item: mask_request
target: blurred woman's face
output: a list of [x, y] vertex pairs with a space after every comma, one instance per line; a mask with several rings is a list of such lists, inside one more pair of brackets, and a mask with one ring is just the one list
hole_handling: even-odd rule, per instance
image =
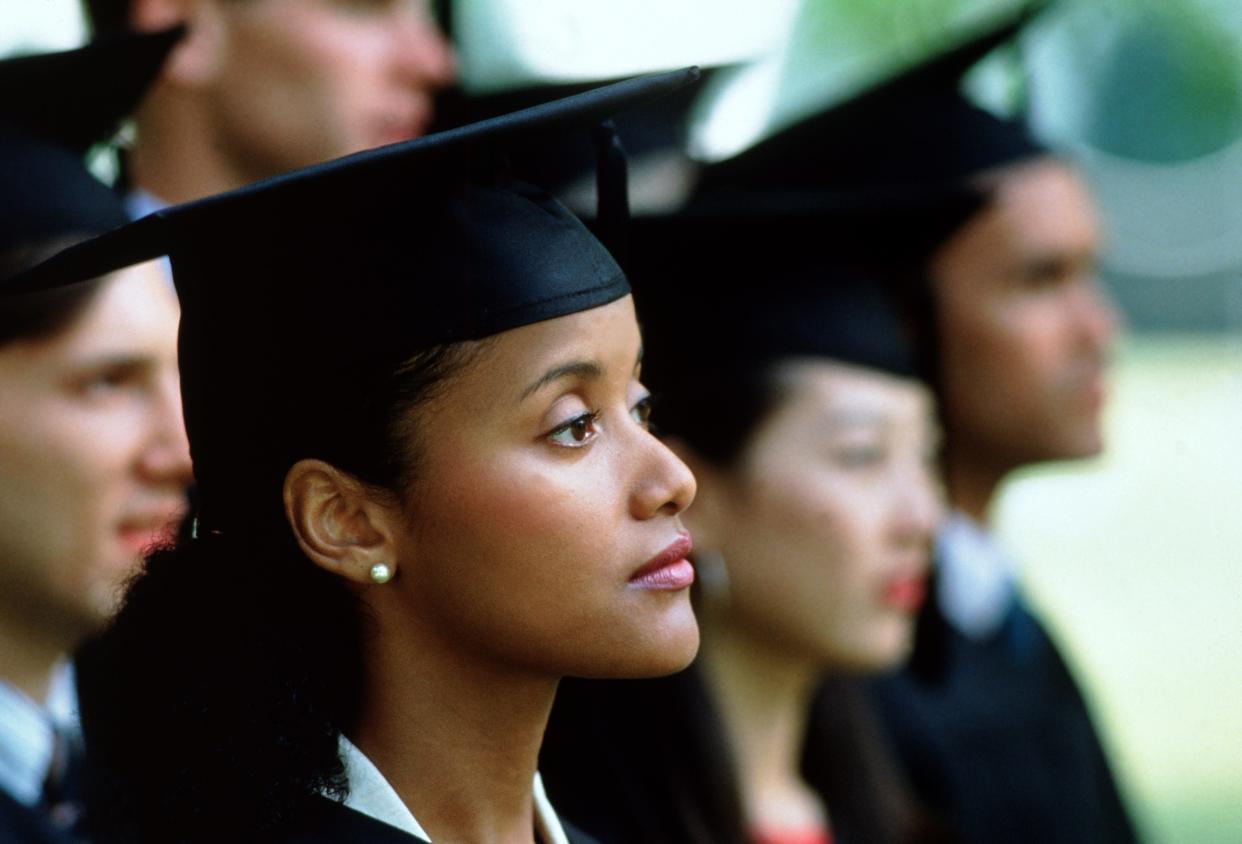
[[6, 619], [74, 640], [95, 630], [113, 609], [120, 582], [135, 568], [145, 548], [163, 537], [185, 509], [184, 490], [190, 479], [188, 447], [182, 422], [176, 356], [178, 305], [158, 266], [150, 263], [114, 274], [71, 325], [51, 336], [14, 341], [0, 347], [0, 599]]
[[[853, 366], [822, 361], [802, 360], [785, 364], [778, 373], [783, 398], [756, 431], [734, 469], [700, 473], [705, 525], [699, 546], [722, 554], [730, 581], [724, 619], [738, 631], [823, 665], [872, 669], [893, 665], [909, 652], [916, 612], [924, 598], [931, 540], [941, 514], [940, 489], [932, 466], [937, 440], [930, 391], [919, 382]], [[690, 514], [690, 526], [698, 531], [697, 511]]]
[[396, 579], [385, 588], [399, 589], [406, 609], [401, 623], [417, 628], [421, 641], [431, 638], [482, 660], [540, 674], [609, 677], [658, 675], [685, 667], [697, 651], [698, 631], [688, 597], [693, 570], [685, 559], [690, 549], [680, 515], [695, 495], [695, 481], [686, 466], [646, 429], [648, 395], [638, 379], [642, 344], [629, 296], [605, 306], [509, 331], [493, 337], [461, 372], [451, 377], [419, 417], [417, 479], [406, 497]]

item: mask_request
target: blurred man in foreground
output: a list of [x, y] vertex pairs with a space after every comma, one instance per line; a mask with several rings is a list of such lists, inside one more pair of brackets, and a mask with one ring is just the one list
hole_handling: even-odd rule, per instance
[[102, 40], [75, 51], [0, 61], [0, 408], [0, 842], [61, 842], [77, 824], [73, 761], [80, 755], [76, 690], [68, 657], [112, 616], [124, 581], [134, 572], [145, 550], [168, 536], [185, 510], [190, 465], [181, 412], [176, 355], [178, 302], [156, 266], [150, 263], [58, 290], [23, 295], [14, 288], [14, 275], [68, 244], [127, 221], [120, 198], [88, 172], [82, 160], [88, 146], [109, 138], [120, 118], [132, 108], [179, 35], [174, 32]]

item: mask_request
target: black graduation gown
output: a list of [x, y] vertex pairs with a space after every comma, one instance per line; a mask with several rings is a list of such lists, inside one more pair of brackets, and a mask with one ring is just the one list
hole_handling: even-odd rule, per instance
[[1129, 844], [1137, 839], [1084, 702], [1053, 641], [1016, 597], [1000, 631], [988, 640], [974, 641], [955, 631], [932, 601], [921, 616], [915, 658], [905, 670], [876, 682], [874, 689], [878, 709], [916, 791], [929, 807], [941, 813], [963, 843]]
[[[301, 819], [296, 830], [274, 838], [271, 844], [427, 844], [424, 840], [349, 808], [338, 802], [325, 798], [313, 802]], [[561, 820], [571, 844], [598, 844], [595, 840], [573, 828]]]
[[0, 844], [71, 844], [78, 840], [57, 829], [37, 812], [18, 802], [4, 790], [0, 789]]

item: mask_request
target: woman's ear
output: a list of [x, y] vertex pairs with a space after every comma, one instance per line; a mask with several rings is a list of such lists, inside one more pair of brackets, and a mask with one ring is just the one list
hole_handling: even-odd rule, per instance
[[316, 564], [326, 570], [358, 583], [384, 583], [397, 574], [396, 547], [391, 514], [394, 505], [384, 500], [356, 478], [321, 460], [305, 459], [296, 463], [286, 474], [283, 491], [286, 515], [301, 549]]
[[703, 458], [682, 439], [675, 437], [662, 438], [666, 445], [690, 468], [697, 482], [697, 491], [694, 502], [681, 516], [692, 535], [696, 547], [705, 551], [719, 551], [725, 538], [724, 529], [728, 519], [728, 496], [725, 487], [729, 472]]

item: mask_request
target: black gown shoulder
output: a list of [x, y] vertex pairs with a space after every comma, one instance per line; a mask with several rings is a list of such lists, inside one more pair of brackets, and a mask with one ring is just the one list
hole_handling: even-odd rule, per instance
[[[324, 798], [313, 801], [308, 807], [297, 827], [272, 839], [271, 844], [428, 844], [425, 840], [358, 812], [336, 801]], [[597, 841], [562, 821], [571, 844], [598, 844]]]
[[429, 844], [424, 840], [350, 808], [339, 802], [324, 797], [310, 801], [302, 812], [296, 826], [280, 833], [272, 839], [271, 844]]
[[57, 829], [37, 812], [23, 805], [2, 789], [0, 789], [0, 844], [74, 844], [76, 839]]
[[950, 823], [964, 844], [976, 842], [1130, 844], [1138, 840], [1085, 702], [1055, 643], [1018, 597], [998, 634], [976, 642], [953, 629], [932, 600], [923, 610], [913, 665], [875, 684], [875, 701], [906, 770], [923, 800]]

